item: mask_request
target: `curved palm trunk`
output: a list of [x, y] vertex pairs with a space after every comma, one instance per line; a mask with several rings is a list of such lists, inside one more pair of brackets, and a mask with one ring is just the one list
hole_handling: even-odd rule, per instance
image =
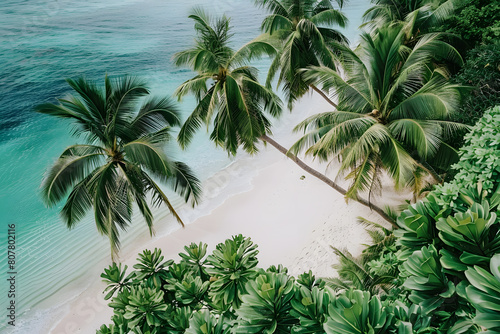
[[308, 85], [316, 92], [321, 96], [331, 105], [336, 109], [338, 109], [338, 105], [331, 100], [325, 93], [314, 85], [312, 84]]
[[[270, 144], [297, 164], [301, 168], [310, 174], [314, 176], [322, 181], [339, 192], [344, 195], [348, 192], [341, 187], [332, 180], [323, 174], [307, 165], [295, 155], [282, 146], [271, 138], [266, 135], [262, 135], [260, 139]], [[368, 207], [372, 210], [376, 212], [385, 220], [391, 224], [394, 228], [398, 228], [398, 227], [394, 220], [385, 213], [384, 210], [379, 207], [374, 205], [367, 201], [361, 198], [356, 199], [356, 201], [363, 205]]]

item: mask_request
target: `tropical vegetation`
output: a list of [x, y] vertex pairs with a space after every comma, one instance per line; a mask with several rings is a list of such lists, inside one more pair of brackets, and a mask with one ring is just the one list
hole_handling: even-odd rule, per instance
[[446, 23], [450, 18], [460, 7], [462, 1], [457, 0], [371, 0], [373, 5], [362, 15], [365, 22], [362, 26], [369, 27], [373, 29], [389, 26], [393, 24], [404, 24], [408, 43], [416, 40], [419, 35], [434, 31], [441, 25]]
[[459, 37], [465, 45], [465, 49], [468, 50], [482, 44], [488, 44], [496, 42], [500, 36], [500, 5], [497, 1], [481, 0], [469, 0], [459, 2], [455, 10], [448, 20], [435, 30], [447, 32]]
[[[106, 299], [110, 299], [114, 313], [111, 325], [102, 325], [97, 334], [134, 333], [395, 333], [493, 333], [499, 332], [500, 300], [500, 190], [499, 165], [469, 153], [480, 145], [499, 157], [500, 142], [490, 134], [500, 126], [500, 106], [486, 112], [482, 122], [473, 128], [461, 153], [460, 161], [454, 168], [470, 165], [469, 174], [475, 175], [474, 180], [458, 173], [454, 180], [433, 192], [401, 213], [397, 220], [400, 228], [392, 233], [383, 227], [363, 222], [372, 228], [375, 244], [365, 249], [362, 264], [351, 256], [344, 256], [344, 265], [340, 267], [340, 280], [326, 280], [316, 278], [311, 271], [293, 278], [282, 265], [258, 269], [257, 248], [250, 239], [239, 235], [218, 244], [212, 254], [207, 256], [207, 245], [202, 243], [186, 246], [179, 262], [164, 259], [159, 249], [142, 252], [132, 273], [126, 274], [127, 267], [113, 264], [101, 275], [108, 285]], [[359, 277], [357, 283], [348, 277]], [[483, 175], [482, 169], [490, 171]]]
[[352, 180], [346, 196], [357, 200], [361, 191], [367, 191], [369, 199], [380, 187], [382, 171], [387, 172], [395, 181], [397, 187], [412, 186], [415, 193], [419, 193], [424, 183], [423, 178], [428, 174], [441, 183], [440, 170], [446, 171], [457, 158], [456, 151], [445, 141], [458, 130], [467, 129], [464, 125], [450, 121], [450, 117], [460, 103], [461, 86], [449, 82], [446, 68], [436, 66], [432, 63], [439, 55], [460, 62], [461, 58], [457, 51], [435, 34], [423, 35], [412, 49], [405, 45], [406, 37], [401, 25], [394, 25], [390, 27], [380, 28], [371, 34], [363, 33], [361, 43], [355, 52], [344, 53], [344, 75], [324, 66], [304, 69], [305, 77], [335, 91], [339, 106], [337, 111], [325, 112], [309, 117], [296, 127], [297, 131], [303, 130], [306, 134], [291, 147], [294, 153], [302, 151], [326, 161], [338, 158], [341, 162], [339, 173]]
[[180, 85], [176, 92], [179, 99], [188, 94], [192, 94], [196, 97], [197, 105], [182, 126], [178, 136], [178, 141], [182, 147], [186, 147], [190, 142], [195, 132], [203, 124], [209, 125], [213, 121], [210, 139], [223, 148], [230, 154], [235, 155], [240, 144], [248, 153], [255, 153], [259, 150], [256, 145], [260, 137], [270, 133], [271, 123], [267, 117], [266, 112], [275, 118], [281, 114], [282, 108], [280, 99], [270, 89], [260, 85], [257, 79], [257, 69], [245, 64], [249, 59], [263, 52], [273, 52], [274, 48], [265, 42], [254, 41], [248, 45], [243, 46], [240, 50], [235, 51], [229, 46], [231, 34], [229, 24], [230, 20], [226, 17], [212, 18], [198, 7], [189, 17], [195, 21], [195, 28], [197, 35], [194, 47], [178, 53], [174, 57], [175, 64], [179, 66], [185, 65], [197, 72], [196, 76]]
[[65, 203], [61, 210], [61, 216], [68, 228], [72, 228], [85, 217], [92, 207], [97, 230], [109, 238], [112, 256], [116, 255], [120, 245], [119, 233], [127, 228], [131, 222], [133, 208], [135, 204], [143, 216], [151, 234], [153, 233], [153, 215], [147, 200], [150, 195], [154, 205], [165, 204], [179, 223], [183, 223], [158, 181], [165, 183], [186, 200], [195, 204], [200, 197], [200, 183], [190, 168], [182, 162], [170, 159], [163, 149], [164, 144], [171, 141], [171, 127], [180, 125], [179, 110], [170, 98], [154, 97], [144, 98], [149, 95], [148, 87], [140, 80], [129, 76], [114, 78], [106, 76], [103, 87], [83, 78], [66, 80], [77, 95], [59, 99], [57, 104], [48, 103], [37, 106], [36, 111], [48, 115], [72, 120], [74, 125], [74, 134], [84, 137], [86, 143], [74, 145], [67, 148], [48, 171], [42, 183], [42, 194], [46, 205], [53, 206], [65, 199]]
[[457, 115], [456, 119], [467, 124], [475, 124], [485, 110], [500, 104], [499, 88], [500, 84], [500, 60], [498, 56], [500, 48], [499, 40], [500, 32], [500, 5], [497, 1], [471, 0], [461, 2], [449, 19], [441, 25], [435, 28], [436, 31], [443, 31], [453, 36], [453, 41], [464, 57], [465, 62], [462, 68], [458, 68], [452, 80], [457, 83], [474, 87], [466, 95]]
[[[295, 155], [267, 135], [271, 133], [271, 124], [266, 115], [265, 111], [275, 117], [279, 116], [282, 110], [281, 101], [270, 89], [260, 85], [257, 80], [256, 69], [248, 66], [234, 67], [261, 55], [279, 52], [267, 36], [261, 36], [245, 45], [235, 53], [229, 46], [229, 19], [224, 16], [214, 19], [197, 7], [190, 16], [195, 22], [196, 38], [194, 47], [176, 54], [174, 58], [177, 65], [188, 65], [199, 74], [180, 85], [176, 92], [179, 99], [190, 92], [196, 97], [197, 105], [183, 125], [178, 136], [179, 143], [184, 148], [189, 144], [195, 132], [204, 124], [209, 128], [213, 118], [212, 130], [209, 138], [229, 153], [235, 156], [239, 147], [252, 154], [258, 151], [257, 142], [261, 141], [268, 143], [290, 158], [300, 167], [343, 194], [347, 191], [324, 175], [306, 164]], [[360, 203], [372, 208], [388, 221], [393, 223], [392, 219], [382, 209], [363, 199], [359, 198]]]
[[[418, 319], [417, 328], [429, 323], [429, 316], [420, 314], [420, 308], [403, 302], [384, 303], [380, 297], [361, 290], [348, 290], [337, 294], [327, 287], [322, 279], [317, 279], [310, 271], [295, 278], [289, 275], [286, 268], [273, 266], [266, 270], [257, 267], [256, 247], [249, 238], [238, 235], [218, 245], [211, 255], [207, 256], [205, 244], [192, 244], [184, 248], [186, 252], [180, 253], [182, 260], [176, 264], [171, 260], [165, 261], [159, 249], [140, 254], [135, 270], [127, 275], [126, 269], [113, 264], [101, 275], [110, 286], [121, 286], [106, 295], [114, 312], [112, 324], [99, 327], [98, 334], [133, 333], [350, 333], [368, 333], [374, 331], [378, 333], [412, 333], [412, 324], [407, 321], [411, 318]], [[145, 262], [144, 258], [146, 254], [155, 254], [155, 261]], [[153, 284], [152, 271], [160, 277], [160, 285]]]
[[[342, 33], [332, 27], [337, 26], [342, 28], [346, 26], [348, 20], [340, 10], [334, 8], [331, 1], [319, 0], [310, 1], [290, 0], [254, 0], [257, 5], [267, 10], [270, 14], [263, 20], [261, 28], [265, 34], [262, 38], [269, 40], [271, 44], [276, 45], [278, 50], [275, 54], [272, 54], [273, 60], [268, 73], [267, 86], [271, 86], [272, 80], [279, 71], [278, 84], [283, 86], [283, 91], [288, 102], [288, 108], [292, 109], [295, 102], [312, 88], [336, 108], [336, 104], [310, 81], [305, 78], [300, 70], [309, 66], [318, 66], [323, 65], [334, 69], [339, 51], [348, 47], [348, 40]], [[337, 1], [338, 6], [342, 7], [344, 1]]]
[[455, 83], [463, 85], [471, 86], [474, 88], [467, 91], [464, 100], [454, 118], [463, 123], [472, 125], [476, 123], [486, 110], [500, 104], [500, 43], [497, 39], [497, 42], [480, 45], [467, 52], [464, 65], [452, 78]]
[[[271, 14], [262, 23], [263, 34], [236, 51], [232, 47], [228, 17], [213, 18], [199, 8], [191, 14], [197, 35], [193, 47], [174, 55], [175, 64], [191, 68], [197, 74], [176, 90], [178, 99], [192, 93], [197, 105], [182, 125], [176, 104], [168, 98], [149, 97], [147, 86], [135, 77], [106, 78], [102, 87], [83, 78], [67, 81], [77, 94], [36, 108], [38, 112], [73, 120], [76, 134], [84, 136], [86, 144], [68, 147], [48, 172], [41, 186], [44, 199], [49, 206], [67, 200], [60, 213], [69, 228], [75, 226], [93, 208], [97, 230], [109, 238], [113, 256], [119, 250], [119, 233], [131, 223], [132, 209], [136, 204], [153, 234], [153, 214], [146, 200], [152, 197], [154, 206], [164, 203], [179, 223], [183, 223], [158, 181], [166, 184], [194, 205], [200, 197], [200, 183], [186, 164], [170, 159], [162, 147], [171, 140], [172, 127], [181, 126], [177, 139], [183, 149], [189, 145], [195, 133], [203, 124], [210, 130], [210, 139], [234, 156], [240, 147], [252, 154], [257, 153], [259, 140], [270, 143], [300, 166], [350, 198], [372, 207], [371, 197], [380, 187], [383, 172], [394, 178], [397, 187], [411, 187], [416, 197], [399, 214], [373, 208], [394, 225], [392, 229], [361, 219], [373, 241], [358, 258], [344, 250], [331, 247], [339, 259], [336, 278], [316, 278], [311, 271], [293, 278], [282, 265], [258, 268], [258, 246], [240, 234], [217, 245], [210, 255], [206, 243], [186, 245], [178, 261], [164, 258], [160, 249], [142, 251], [131, 271], [116, 262], [104, 270], [105, 296], [114, 312], [110, 325], [102, 325], [97, 334], [212, 333], [500, 333], [500, 122], [498, 99], [498, 43], [492, 42], [498, 31], [496, 3], [422, 0], [373, 1], [374, 6], [365, 13], [366, 26], [373, 30], [361, 34], [361, 45], [350, 51], [345, 37], [331, 27], [344, 25], [347, 19], [327, 0], [254, 0]], [[271, 117], [281, 116], [282, 103], [270, 86], [278, 71], [278, 84], [283, 86], [289, 108], [311, 88], [327, 99], [336, 110], [313, 115], [295, 127], [305, 133], [289, 151], [271, 139]], [[308, 167], [295, 155], [302, 151], [324, 161], [340, 160], [340, 173], [352, 182], [346, 191], [324, 175]], [[260, 85], [251, 60], [266, 54], [273, 58], [266, 86]], [[449, 33], [467, 30], [468, 48], [455, 43], [454, 37], [440, 33], [447, 27]], [[468, 118], [469, 125], [480, 119], [462, 140], [461, 132], [471, 128], [456, 121]], [[487, 18], [487, 25], [478, 24], [473, 16]], [[460, 18], [470, 25], [448, 26]], [[431, 190], [423, 200], [416, 199], [424, 190]], [[438, 186], [425, 187], [431, 178]], [[462, 56], [469, 49], [463, 69]], [[362, 198], [361, 193], [368, 192], [368, 201]]]

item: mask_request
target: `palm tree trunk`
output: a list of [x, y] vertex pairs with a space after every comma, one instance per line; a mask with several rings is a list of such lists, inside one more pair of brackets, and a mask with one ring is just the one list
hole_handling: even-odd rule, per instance
[[312, 84], [308, 85], [316, 92], [321, 96], [331, 105], [336, 109], [338, 109], [338, 105], [331, 100], [325, 93], [314, 85]]
[[[310, 174], [314, 176], [339, 192], [344, 195], [348, 192], [323, 174], [312, 168], [306, 164], [295, 155], [282, 146], [271, 138], [266, 135], [264, 135], [259, 138], [263, 141], [268, 143], [274, 147], [289, 158], [294, 162], [301, 168]], [[356, 201], [363, 205], [368, 207], [372, 210], [376, 212], [384, 219], [391, 224], [394, 228], [398, 228], [398, 227], [394, 220], [385, 213], [384, 210], [361, 198], [356, 199]]]

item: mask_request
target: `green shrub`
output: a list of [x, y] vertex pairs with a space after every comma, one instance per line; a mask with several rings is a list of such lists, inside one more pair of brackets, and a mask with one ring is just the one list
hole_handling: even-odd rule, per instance
[[217, 318], [207, 310], [201, 310], [193, 314], [191, 318], [189, 328], [185, 332], [185, 334], [227, 334], [231, 333], [231, 327], [228, 322], [226, 322], [224, 317]]
[[478, 44], [491, 42], [499, 39], [500, 35], [500, 4], [498, 1], [484, 0], [468, 0], [462, 2], [463, 4], [447, 22], [438, 30], [452, 33], [460, 37], [472, 48]]
[[129, 297], [128, 304], [125, 308], [124, 318], [128, 320], [128, 325], [130, 329], [136, 328], [137, 327], [144, 328], [160, 326], [162, 323], [162, 317], [164, 313], [168, 308], [163, 299], [164, 292], [159, 289], [160, 288], [148, 286], [148, 282], [141, 282], [141, 284], [137, 286], [132, 286]]
[[297, 297], [291, 300], [291, 304], [293, 308], [289, 313], [300, 321], [293, 329], [293, 333], [324, 333], [323, 327], [328, 318], [327, 319], [328, 311], [328, 307], [330, 303], [330, 294], [328, 290], [325, 290], [316, 286], [309, 288], [303, 286], [297, 289]]
[[491, 273], [480, 267], [476, 266], [467, 270], [465, 273], [471, 284], [466, 290], [467, 296], [476, 309], [476, 316], [474, 320], [477, 324], [487, 329], [493, 333], [497, 333], [500, 332], [500, 253], [491, 258], [490, 265], [490, 269]]
[[103, 282], [107, 284], [107, 286], [104, 292], [108, 292], [104, 298], [106, 300], [110, 299], [115, 293], [119, 293], [124, 289], [130, 290], [131, 280], [134, 274], [126, 275], [126, 271], [128, 267], [125, 265], [123, 269], [121, 264], [117, 265], [114, 261], [113, 264], [109, 266], [109, 268], [104, 270], [104, 273], [100, 274], [103, 279], [104, 277]]
[[255, 269], [258, 262], [257, 257], [258, 251], [256, 250], [257, 246], [253, 244], [249, 238], [244, 238], [241, 234], [231, 239], [217, 245], [212, 255], [207, 256], [207, 261], [211, 266], [206, 270], [215, 280], [210, 289], [210, 295], [214, 303], [228, 307], [230, 303], [235, 308], [239, 306], [241, 302], [241, 298], [246, 292], [246, 283], [257, 276], [257, 272]]
[[143, 280], [145, 279], [153, 284], [157, 287], [161, 287], [167, 276], [166, 268], [174, 262], [171, 260], [163, 261], [164, 258], [161, 254], [161, 250], [156, 248], [152, 253], [150, 250], [145, 250], [140, 254], [138, 259], [139, 263], [134, 265], [134, 269], [136, 269], [135, 275], [137, 280]]
[[351, 290], [334, 298], [329, 307], [329, 318], [324, 327], [327, 334], [361, 333], [372, 334], [379, 334], [387, 333], [393, 323], [393, 313], [391, 307], [384, 307], [377, 296], [371, 296], [369, 292], [357, 290]]
[[438, 251], [432, 244], [427, 247], [422, 247], [422, 249], [414, 252], [402, 266], [405, 271], [408, 275], [403, 285], [412, 292], [409, 297], [410, 301], [422, 307], [424, 312], [428, 314], [441, 306], [445, 299], [451, 298], [455, 292], [455, 286], [447, 277], [443, 271], [440, 263]]
[[[451, 207], [457, 207], [456, 202], [459, 198], [461, 190], [473, 188], [471, 186], [478, 184], [480, 185], [477, 196], [481, 198], [484, 191], [487, 198], [494, 196], [495, 192], [500, 192], [500, 137], [499, 133], [500, 125], [500, 105], [486, 111], [483, 116], [465, 137], [465, 145], [459, 150], [460, 158], [459, 162], [452, 167], [457, 173], [452, 181], [447, 183], [442, 186], [437, 186], [434, 193], [441, 206], [449, 205]], [[471, 204], [470, 202], [465, 206], [467, 207]]]
[[499, 225], [496, 214], [490, 211], [488, 202], [484, 200], [483, 204], [474, 203], [468, 211], [464, 213], [460, 212], [454, 215], [439, 219], [436, 225], [439, 230], [440, 239], [446, 244], [448, 251], [444, 249], [446, 256], [443, 256], [442, 262], [446, 269], [458, 271], [466, 270], [468, 266], [476, 265], [483, 266], [487, 266], [492, 256], [500, 252], [500, 240]]
[[235, 327], [235, 333], [279, 333], [286, 334], [290, 333], [292, 327], [297, 323], [297, 319], [290, 314], [292, 307], [290, 301], [294, 298], [296, 286], [293, 279], [287, 275], [282, 273], [264, 272], [257, 276], [254, 280], [249, 281], [246, 285], [247, 294], [242, 296], [242, 305], [235, 311], [239, 318]]

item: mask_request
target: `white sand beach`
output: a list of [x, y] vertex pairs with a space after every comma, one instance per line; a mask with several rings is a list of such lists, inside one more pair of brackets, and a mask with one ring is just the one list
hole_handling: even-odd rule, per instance
[[[132, 266], [138, 253], [145, 249], [161, 248], [166, 259], [179, 260], [178, 253], [191, 242], [206, 242], [211, 250], [215, 245], [236, 234], [242, 234], [251, 238], [258, 245], [260, 266], [266, 268], [273, 264], [284, 264], [292, 275], [296, 275], [311, 269], [318, 276], [332, 276], [336, 274], [330, 266], [337, 261], [329, 245], [339, 248], [345, 248], [354, 254], [359, 254], [369, 239], [363, 227], [356, 222], [358, 216], [382, 223], [382, 219], [368, 208], [354, 201], [346, 202], [342, 195], [319, 180], [308, 174], [272, 147], [268, 145], [257, 157], [245, 157], [216, 176], [221, 179], [240, 177], [249, 170], [255, 171], [248, 189], [229, 198], [206, 215], [195, 219], [184, 228], [169, 234], [146, 240], [142, 239], [124, 247], [122, 254], [122, 263]], [[81, 294], [70, 302], [50, 331], [54, 334], [94, 333], [104, 323], [109, 324], [112, 310], [103, 299], [102, 290], [106, 287], [96, 275], [95, 281]], [[301, 120], [308, 115], [330, 109], [319, 96], [303, 98], [296, 109], [301, 111]], [[389, 183], [384, 190], [383, 204], [400, 204], [409, 194], [396, 194]], [[294, 121], [275, 133], [276, 140], [288, 148], [295, 139], [288, 133], [296, 122]], [[327, 166], [312, 162], [322, 173]], [[335, 170], [328, 170], [328, 176], [335, 177]], [[210, 208], [210, 197], [204, 205]], [[210, 186], [204, 190], [210, 193]]]

